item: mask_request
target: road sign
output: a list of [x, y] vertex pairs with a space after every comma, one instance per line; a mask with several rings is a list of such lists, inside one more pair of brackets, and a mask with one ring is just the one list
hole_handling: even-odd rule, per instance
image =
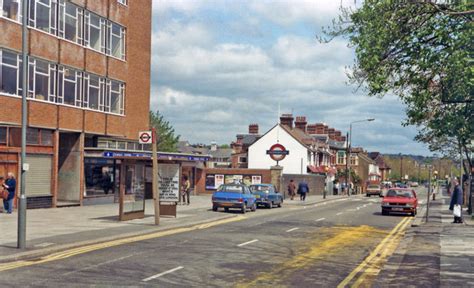
[[287, 155], [289, 155], [289, 151], [282, 145], [278, 143], [273, 145], [272, 145], [269, 150], [266, 151], [266, 154], [270, 155], [271, 158], [275, 161], [279, 161], [283, 160], [286, 156]]
[[152, 144], [153, 140], [152, 136], [152, 132], [150, 131], [142, 131], [140, 132], [139, 133], [139, 143], [142, 144]]

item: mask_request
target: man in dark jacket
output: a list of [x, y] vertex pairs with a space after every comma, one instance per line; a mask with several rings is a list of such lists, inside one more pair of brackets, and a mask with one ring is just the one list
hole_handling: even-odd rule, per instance
[[9, 194], [7, 199], [3, 201], [4, 205], [4, 210], [7, 214], [11, 214], [13, 210], [13, 200], [15, 196], [16, 185], [16, 181], [13, 173], [9, 172], [7, 176], [7, 179], [3, 185], [6, 190], [7, 190]]
[[454, 212], [453, 213], [454, 217], [454, 222], [452, 223], [463, 223], [462, 214], [463, 194], [463, 192], [461, 188], [457, 179], [452, 180], [453, 187], [454, 185], [453, 191], [451, 197], [450, 205], [449, 209]]
[[306, 194], [309, 193], [309, 189], [308, 185], [305, 180], [304, 178], [303, 181], [299, 183], [298, 188], [298, 193], [300, 196], [300, 200], [305, 202]]

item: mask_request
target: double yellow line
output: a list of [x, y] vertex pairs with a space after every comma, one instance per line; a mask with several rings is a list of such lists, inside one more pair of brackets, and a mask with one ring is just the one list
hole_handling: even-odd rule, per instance
[[357, 266], [337, 287], [340, 288], [349, 286], [349, 283], [353, 282], [352, 287], [358, 287], [362, 284], [365, 284], [367, 277], [378, 275], [385, 261], [396, 249], [406, 228], [411, 221], [412, 217], [406, 217], [395, 226], [391, 231], [377, 246], [364, 261]]
[[246, 219], [244, 216], [236, 216], [238, 217], [229, 218], [192, 226], [179, 228], [142, 235], [125, 238], [96, 244], [92, 244], [63, 251], [51, 254], [35, 260], [16, 261], [2, 264], [0, 264], [0, 272], [28, 266], [36, 265], [59, 260], [86, 253], [98, 250], [117, 246], [161, 237], [197, 230], [206, 229], [216, 226]]

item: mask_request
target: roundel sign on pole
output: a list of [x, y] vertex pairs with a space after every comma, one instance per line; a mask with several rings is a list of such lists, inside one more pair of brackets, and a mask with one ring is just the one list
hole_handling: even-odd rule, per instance
[[139, 143], [142, 144], [152, 144], [152, 131], [143, 131], [139, 132]]
[[266, 152], [273, 160], [278, 162], [279, 161], [283, 160], [289, 153], [289, 151], [282, 145], [278, 143], [273, 145], [272, 145], [268, 151]]

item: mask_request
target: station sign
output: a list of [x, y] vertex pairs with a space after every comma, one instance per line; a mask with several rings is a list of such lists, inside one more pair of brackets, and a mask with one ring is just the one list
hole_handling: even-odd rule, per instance
[[287, 149], [282, 145], [278, 143], [273, 145], [272, 145], [269, 150], [266, 151], [266, 154], [270, 156], [273, 160], [278, 162], [279, 161], [283, 160], [286, 156], [287, 155], [289, 155], [289, 150], [285, 150]]
[[153, 142], [153, 136], [152, 131], [143, 131], [139, 132], [139, 143], [142, 144], [152, 144]]

